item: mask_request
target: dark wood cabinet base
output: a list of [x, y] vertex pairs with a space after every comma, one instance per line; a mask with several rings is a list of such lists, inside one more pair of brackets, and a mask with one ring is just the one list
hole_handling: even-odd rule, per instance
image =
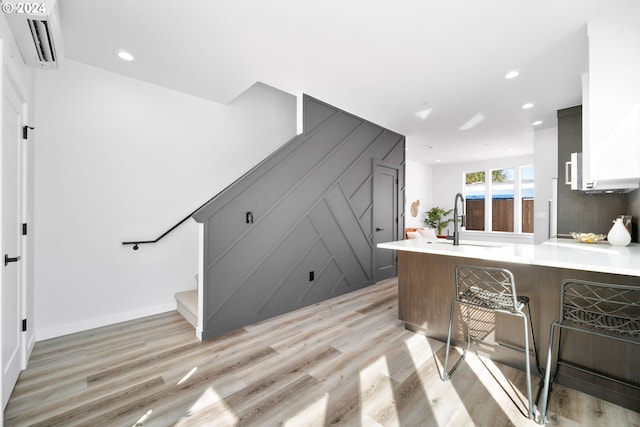
[[[551, 323], [559, 317], [560, 281], [569, 278], [640, 286], [640, 277], [475, 259], [402, 251], [398, 251], [398, 273], [399, 317], [409, 329], [446, 342], [451, 302], [455, 295], [455, 266], [463, 264], [508, 268], [514, 275], [518, 294], [529, 296], [535, 337], [541, 366], [545, 365]], [[640, 384], [640, 370], [636, 367], [640, 358], [640, 346], [623, 343], [570, 331], [564, 331], [561, 359], [581, 365], [632, 383]], [[510, 320], [508, 315], [476, 312], [471, 317], [474, 334], [480, 333], [487, 342], [494, 342], [500, 344], [494, 347], [482, 342], [474, 344], [474, 350], [495, 360], [524, 370], [523, 343], [522, 323]], [[561, 365], [557, 382], [634, 410], [640, 410], [640, 390], [611, 381], [591, 376]], [[465, 340], [462, 330], [463, 320], [458, 312], [454, 318], [453, 340], [460, 346]]]

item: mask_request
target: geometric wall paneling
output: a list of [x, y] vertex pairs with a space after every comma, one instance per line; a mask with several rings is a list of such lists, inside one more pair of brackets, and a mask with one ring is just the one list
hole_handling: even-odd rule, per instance
[[[253, 323], [370, 285], [374, 282], [372, 268], [373, 160], [395, 163], [402, 172], [401, 188], [404, 189], [404, 136], [388, 130], [305, 95], [303, 111], [304, 133], [294, 138], [210, 201], [193, 215], [196, 221], [204, 224], [204, 269], [203, 286], [205, 325], [202, 338], [210, 338]], [[401, 218], [397, 224], [399, 236], [404, 226]], [[246, 212], [252, 212], [253, 222], [247, 223]], [[402, 209], [403, 189], [397, 206]]]

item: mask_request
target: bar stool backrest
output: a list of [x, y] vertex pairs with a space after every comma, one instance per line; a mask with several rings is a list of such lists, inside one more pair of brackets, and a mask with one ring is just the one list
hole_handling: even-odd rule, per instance
[[516, 312], [520, 311], [523, 305], [518, 299], [516, 295], [514, 275], [508, 270], [501, 268], [460, 265], [456, 269], [456, 283], [457, 299], [464, 303], [494, 310], [502, 310], [512, 312]]
[[633, 341], [640, 339], [640, 286], [618, 285], [570, 279], [562, 281], [561, 288], [561, 309], [559, 324], [592, 332], [601, 335], [606, 335], [625, 340], [629, 339]]
[[[546, 366], [544, 377], [544, 386], [541, 394], [540, 413], [540, 424], [546, 423], [547, 406], [550, 388], [558, 371], [552, 374], [552, 365], [564, 365], [595, 376], [612, 380], [616, 382], [636, 389], [640, 388], [637, 384], [614, 378], [590, 368], [559, 360], [562, 337], [560, 332], [563, 328], [634, 344], [640, 344], [640, 285], [622, 285], [596, 282], [574, 279], [568, 279], [561, 282], [560, 291], [560, 314], [559, 319], [553, 322], [551, 326]], [[558, 328], [557, 344], [554, 344], [554, 331]]]

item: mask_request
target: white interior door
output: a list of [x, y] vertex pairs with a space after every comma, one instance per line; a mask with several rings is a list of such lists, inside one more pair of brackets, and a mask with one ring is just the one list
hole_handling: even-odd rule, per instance
[[2, 81], [2, 172], [1, 176], [2, 184], [1, 234], [2, 258], [0, 268], [2, 269], [0, 287], [1, 302], [0, 331], [2, 343], [1, 361], [2, 371], [2, 404], [5, 408], [21, 369], [22, 329], [21, 321], [22, 315], [20, 264], [21, 249], [20, 244], [20, 183], [21, 133], [23, 104], [14, 87], [4, 73]]

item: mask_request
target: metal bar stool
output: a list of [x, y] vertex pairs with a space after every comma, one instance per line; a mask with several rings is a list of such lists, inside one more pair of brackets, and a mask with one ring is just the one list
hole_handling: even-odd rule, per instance
[[[550, 385], [555, 380], [558, 365], [564, 365], [595, 376], [606, 379], [635, 388], [640, 390], [640, 385], [626, 382], [603, 374], [590, 369], [559, 360], [561, 333], [563, 328], [634, 344], [640, 344], [640, 286], [620, 285], [568, 279], [561, 282], [560, 297], [560, 318], [551, 324], [550, 338], [544, 380], [544, 386], [540, 408], [541, 412], [540, 424], [546, 423], [546, 416]], [[553, 346], [555, 328], [558, 328], [558, 345]], [[551, 376], [552, 359], [556, 368], [556, 372]]]
[[[528, 404], [528, 415], [530, 419], [534, 419], [536, 411], [533, 404], [530, 370], [529, 333], [530, 326], [538, 372], [540, 372], [537, 351], [531, 318], [531, 313], [528, 296], [516, 296], [514, 275], [508, 270], [500, 268], [461, 265], [456, 267], [456, 297], [452, 300], [449, 323], [445, 360], [443, 370], [443, 381], [447, 381], [465, 357], [470, 347], [471, 339], [470, 322], [471, 324], [470, 310], [467, 310], [467, 344], [462, 355], [450, 371], [447, 371], [453, 319], [456, 304], [481, 309], [510, 314], [522, 318], [524, 334]], [[527, 324], [527, 317], [522, 310], [526, 305], [529, 312], [529, 324]]]

